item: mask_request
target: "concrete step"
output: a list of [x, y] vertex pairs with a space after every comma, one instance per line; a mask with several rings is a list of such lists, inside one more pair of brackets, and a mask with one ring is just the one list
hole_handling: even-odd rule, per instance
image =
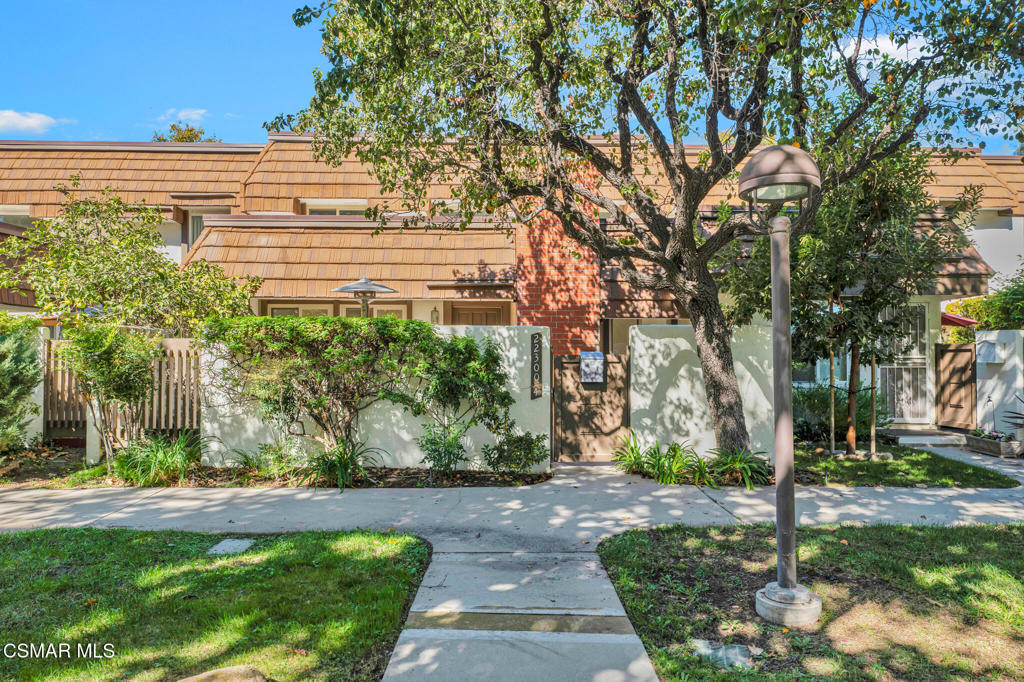
[[421, 680], [453, 682], [484, 680], [508, 682], [542, 682], [548, 680], [562, 682], [657, 682], [658, 678], [639, 638], [634, 634], [606, 634], [567, 632], [491, 631], [444, 629], [406, 629], [401, 634], [384, 675], [384, 679], [417, 682]]
[[931, 433], [924, 433], [918, 434], [906, 433], [897, 436], [897, 444], [909, 447], [934, 446], [947, 446], [954, 447], [966, 445], [966, 439], [963, 434], [955, 433], [945, 433], [941, 434]]

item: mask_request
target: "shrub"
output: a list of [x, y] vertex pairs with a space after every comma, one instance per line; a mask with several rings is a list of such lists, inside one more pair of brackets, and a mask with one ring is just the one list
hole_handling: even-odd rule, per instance
[[173, 439], [163, 435], [156, 435], [150, 438], [135, 440], [119, 451], [114, 463], [114, 472], [122, 479], [140, 486], [151, 486], [181, 484], [185, 482], [190, 471], [200, 460], [200, 440], [193, 434], [183, 433]]
[[707, 486], [717, 489], [719, 485], [717, 470], [714, 464], [710, 459], [701, 457], [691, 450], [686, 455], [683, 460], [680, 472], [680, 478], [689, 480], [693, 484], [697, 486]]
[[616, 462], [617, 467], [629, 474], [640, 475], [645, 474], [645, 450], [640, 444], [635, 432], [630, 428], [628, 432], [619, 436], [620, 444], [612, 451], [612, 460]]
[[526, 473], [534, 466], [548, 459], [550, 454], [546, 444], [547, 435], [543, 434], [514, 434], [507, 431], [501, 435], [496, 443], [483, 446], [482, 451], [483, 460], [487, 467], [495, 472], [514, 473]]
[[39, 407], [33, 400], [33, 393], [43, 377], [38, 355], [38, 338], [36, 334], [37, 323], [30, 318], [19, 318], [2, 313], [0, 317], [0, 454], [25, 448], [26, 429], [32, 415], [38, 413]]
[[717, 448], [710, 451], [715, 457], [712, 465], [717, 478], [723, 483], [728, 484], [738, 480], [749, 490], [755, 485], [767, 485], [771, 480], [771, 473], [763, 453], [754, 453], [744, 448], [734, 446], [729, 448]]
[[352, 445], [342, 442], [335, 447], [311, 456], [305, 475], [301, 480], [302, 484], [325, 482], [329, 486], [343, 490], [352, 486], [358, 478], [366, 476], [366, 467], [379, 463], [378, 455], [382, 452], [377, 448], [370, 447], [362, 443]]
[[459, 465], [469, 461], [463, 439], [466, 429], [461, 422], [449, 425], [428, 424], [425, 428], [425, 434], [417, 438], [417, 442], [424, 452], [423, 460], [429, 464], [432, 472], [436, 471], [443, 476], [450, 476], [455, 472]]
[[975, 339], [975, 331], [990, 330], [1017, 329], [1024, 327], [1024, 267], [1022, 267], [1002, 286], [995, 292], [986, 296], [971, 298], [953, 302], [946, 306], [947, 312], [975, 319], [980, 323], [975, 327], [951, 328], [951, 341], [955, 343], [973, 343]]
[[[794, 435], [798, 440], [821, 441], [829, 441], [829, 387], [827, 382], [793, 387]], [[869, 433], [871, 416], [871, 390], [862, 390], [856, 394], [857, 406], [857, 433], [863, 435]], [[840, 440], [846, 437], [847, 394], [845, 389], [837, 389], [835, 394], [836, 438]], [[892, 420], [887, 410], [884, 394], [879, 391], [877, 397], [876, 424], [877, 428], [883, 428], [889, 425]]]
[[250, 474], [264, 478], [279, 479], [287, 476], [308, 465], [309, 458], [297, 452], [294, 443], [290, 441], [280, 441], [271, 443], [262, 443], [258, 445], [255, 451], [234, 450], [233, 465]]
[[671, 443], [664, 452], [657, 441], [645, 451], [644, 464], [644, 474], [665, 485], [670, 485], [679, 483], [688, 457], [696, 454], [688, 444]]

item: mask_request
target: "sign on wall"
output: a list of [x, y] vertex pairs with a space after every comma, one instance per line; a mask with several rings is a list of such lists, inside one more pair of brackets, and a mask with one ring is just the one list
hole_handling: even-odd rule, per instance
[[543, 360], [542, 356], [543, 344], [543, 334], [534, 332], [531, 336], [530, 350], [531, 349], [530, 365], [531, 377], [531, 399], [537, 399], [542, 397], [543, 393]]

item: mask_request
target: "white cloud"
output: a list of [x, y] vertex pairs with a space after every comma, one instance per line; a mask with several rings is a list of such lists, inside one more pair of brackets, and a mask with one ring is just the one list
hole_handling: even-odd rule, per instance
[[206, 109], [194, 108], [170, 108], [157, 118], [157, 121], [165, 122], [170, 121], [181, 121], [195, 123], [199, 123], [208, 113]]
[[0, 132], [8, 133], [35, 134], [43, 134], [56, 125], [76, 122], [71, 119], [56, 119], [46, 114], [31, 112], [19, 112], [12, 110], [0, 110]]
[[[924, 38], [917, 36], [911, 36], [902, 44], [898, 43], [888, 35], [879, 35], [872, 38], [864, 38], [861, 42], [859, 57], [859, 62], [872, 57], [877, 58], [878, 54], [884, 55], [890, 58], [905, 61], [912, 61], [925, 54], [928, 43]], [[854, 42], [852, 38], [843, 47], [843, 54], [848, 56], [852, 53]], [[833, 57], [839, 57], [838, 53], [833, 53]]]

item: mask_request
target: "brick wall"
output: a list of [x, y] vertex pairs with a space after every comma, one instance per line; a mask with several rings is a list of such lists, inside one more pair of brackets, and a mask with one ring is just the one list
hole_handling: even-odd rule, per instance
[[555, 217], [543, 217], [530, 225], [518, 227], [516, 233], [517, 287], [517, 324], [545, 326], [551, 328], [551, 341], [554, 354], [575, 354], [585, 350], [598, 350], [600, 346], [601, 283], [599, 260], [593, 252], [579, 245], [567, 237]]

